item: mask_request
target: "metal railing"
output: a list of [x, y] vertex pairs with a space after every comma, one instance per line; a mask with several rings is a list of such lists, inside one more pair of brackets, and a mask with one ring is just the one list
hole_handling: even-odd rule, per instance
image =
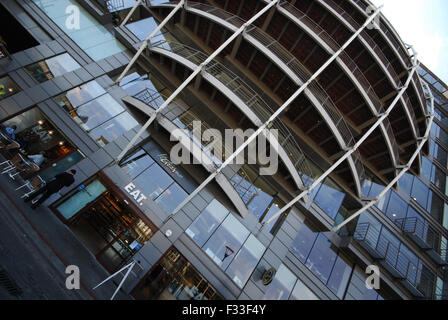
[[395, 224], [405, 233], [415, 235], [425, 243], [440, 256], [443, 261], [448, 262], [447, 257], [448, 250], [447, 243], [443, 241], [442, 235], [430, 226], [428, 222], [422, 219], [415, 217], [406, 218], [400, 219], [395, 220]]
[[[257, 27], [251, 25], [246, 31], [246, 35], [252, 37], [261, 44], [278, 58], [292, 71], [297, 75], [304, 84], [312, 75], [303, 64], [291, 53], [287, 50], [277, 41]], [[347, 147], [353, 147], [356, 142], [348, 125], [343, 116], [335, 105], [332, 99], [318, 83], [315, 81], [309, 85], [309, 89], [319, 102], [331, 119], [338, 130]], [[239, 27], [245, 23], [241, 18], [219, 8], [200, 3], [192, 2], [188, 2], [187, 6], [213, 15], [232, 24], [236, 27]], [[365, 170], [361, 160], [360, 151], [356, 151], [352, 157], [357, 173], [362, 184], [365, 174]]]
[[[244, 81], [222, 65], [215, 61], [213, 61], [202, 69], [215, 78], [240, 99], [248, 107], [252, 110], [262, 123], [266, 122], [274, 112], [266, 102], [248, 85]], [[277, 129], [278, 135], [277, 140], [289, 157], [297, 172], [310, 176], [311, 171], [308, 166], [306, 157], [290, 131], [281, 120], [277, 119], [273, 121], [271, 129]], [[197, 50], [179, 43], [161, 41], [150, 45], [149, 49], [161, 49], [180, 56], [189, 61], [197, 65], [201, 64], [207, 59], [207, 55]]]
[[421, 262], [415, 263], [408, 257], [389, 239], [381, 232], [370, 223], [359, 223], [352, 237], [357, 241], [368, 246], [376, 252], [378, 253], [379, 257], [377, 257], [384, 265], [385, 263], [395, 271], [394, 277], [399, 278], [400, 281], [405, 281], [419, 292], [423, 296], [427, 298], [433, 298], [434, 295], [435, 279], [426, 273]]
[[[356, 79], [374, 106], [376, 110], [380, 114], [384, 112], [384, 107], [375, 91], [367, 79], [364, 74], [350, 56], [346, 52], [342, 52], [339, 57]], [[335, 52], [339, 50], [341, 46], [336, 40], [314, 21], [303, 12], [293, 5], [285, 1], [279, 5], [307, 26], [311, 30], [331, 48]], [[398, 145], [389, 120], [385, 119], [383, 123], [390, 139], [395, 158], [399, 163], [399, 154]], [[326, 1], [329, 5], [345, 18], [350, 20], [356, 30], [360, 29], [361, 26], [348, 15], [345, 11], [332, 1]], [[392, 77], [398, 80], [397, 85], [402, 86], [401, 82], [395, 72], [393, 71]], [[361, 37], [370, 37], [364, 29], [359, 36]], [[412, 108], [407, 107], [410, 109], [411, 117], [415, 118], [415, 114]]]

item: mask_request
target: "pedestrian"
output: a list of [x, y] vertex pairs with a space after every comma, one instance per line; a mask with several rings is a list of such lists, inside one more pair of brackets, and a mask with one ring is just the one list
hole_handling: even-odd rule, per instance
[[71, 170], [68, 172], [64, 172], [56, 175], [54, 179], [48, 183], [43, 187], [29, 195], [24, 201], [28, 202], [37, 197], [38, 195], [43, 194], [31, 207], [33, 210], [35, 209], [52, 195], [56, 193], [64, 187], [68, 187], [73, 184], [75, 180], [74, 175], [76, 174], [76, 170]]
[[17, 126], [16, 125], [12, 125], [7, 127], [6, 126], [5, 130], [8, 135], [9, 135], [12, 140], [15, 140], [16, 136], [15, 135], [15, 131], [17, 130]]

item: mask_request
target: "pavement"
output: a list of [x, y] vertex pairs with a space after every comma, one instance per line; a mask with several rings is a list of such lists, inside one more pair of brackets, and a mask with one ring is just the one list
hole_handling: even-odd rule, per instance
[[[110, 275], [87, 248], [80, 242], [69, 228], [61, 222], [45, 204], [34, 210], [20, 198], [25, 190], [14, 191], [23, 183], [19, 181], [14, 181], [6, 174], [0, 176], [0, 299], [30, 300], [109, 300], [113, 294], [122, 278], [120, 275], [95, 290], [91, 289]], [[80, 290], [68, 290], [65, 284], [68, 276], [65, 272], [68, 265], [75, 265], [79, 267], [80, 273]], [[19, 288], [20, 294], [5, 290], [5, 278]], [[120, 290], [114, 300], [133, 300], [130, 295]]]

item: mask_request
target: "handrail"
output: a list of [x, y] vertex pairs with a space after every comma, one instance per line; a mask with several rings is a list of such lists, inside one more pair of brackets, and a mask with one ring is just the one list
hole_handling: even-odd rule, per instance
[[[400, 276], [400, 279], [406, 281], [421, 293], [427, 297], [433, 294], [428, 292], [431, 288], [431, 286], [430, 277], [425, 273], [421, 263], [416, 264], [412, 262], [410, 258], [405, 255], [397, 246], [382, 233], [370, 223], [368, 222], [358, 224], [352, 236], [355, 240], [361, 243], [365, 243], [381, 255], [381, 260], [388, 263]], [[426, 285], [426, 288], [421, 286]]]

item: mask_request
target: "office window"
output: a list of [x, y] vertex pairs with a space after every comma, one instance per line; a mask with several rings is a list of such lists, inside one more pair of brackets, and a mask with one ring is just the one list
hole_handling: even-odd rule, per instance
[[204, 210], [194, 222], [190, 226], [186, 231], [186, 232], [201, 248], [205, 243], [218, 227], [229, 213], [229, 212], [218, 200], [213, 200]]
[[172, 213], [182, 201], [186, 199], [188, 195], [177, 183], [174, 183], [164, 191], [155, 201], [164, 211], [168, 213]]
[[426, 208], [432, 217], [439, 222], [442, 222], [443, 220], [444, 201], [432, 191], [429, 191], [428, 198], [427, 206]]
[[239, 287], [242, 288], [249, 278], [252, 272], [255, 268], [258, 262], [261, 258], [264, 252], [265, 248], [263, 244], [252, 235], [250, 235], [241, 249], [238, 253], [235, 258], [227, 269], [226, 272]]
[[4, 77], [0, 77], [0, 100], [4, 99], [13, 95], [21, 91], [21, 90], [17, 84], [8, 76], [2, 76]]
[[150, 199], [151, 198], [153, 200], [163, 193], [168, 186], [174, 181], [158, 164], [154, 164], [144, 171], [135, 179], [135, 183], [141, 188], [143, 189]]
[[291, 294], [290, 299], [291, 300], [308, 300], [306, 301], [313, 300], [319, 300], [319, 298], [299, 279], [297, 279], [297, 281]]
[[323, 234], [319, 234], [315, 243], [311, 251], [305, 264], [322, 282], [326, 284], [329, 279], [333, 266], [337, 257], [336, 252], [332, 248], [332, 244]]
[[424, 208], [426, 208], [427, 201], [429, 189], [420, 179], [416, 178], [415, 177], [413, 184], [412, 190], [411, 193], [411, 197], [416, 201]]
[[126, 133], [137, 126], [138, 122], [127, 112], [124, 112], [111, 119], [92, 130], [89, 134], [99, 145], [103, 147]]
[[26, 71], [38, 82], [43, 82], [54, 78], [62, 75], [66, 73], [77, 69], [81, 67], [68, 53], [66, 53], [35, 63], [25, 67]]
[[229, 265], [234, 256], [240, 249], [250, 233], [231, 213], [227, 217], [204, 246], [203, 249], [212, 259], [215, 263], [225, 270]]
[[352, 263], [347, 258], [342, 255], [339, 255], [335, 263], [330, 277], [327, 285], [333, 293], [337, 295], [338, 297], [342, 299], [345, 293], [352, 271]]
[[267, 289], [263, 298], [265, 300], [288, 300], [297, 278], [291, 271], [282, 264], [278, 269], [276, 273], [275, 277]]
[[140, 149], [135, 153], [120, 164], [123, 171], [128, 174], [131, 178], [135, 178], [147, 168], [152, 165], [154, 161], [145, 151]]
[[314, 199], [314, 200], [319, 206], [322, 209], [332, 218], [334, 219], [338, 212], [346, 195], [339, 186], [336, 185], [332, 180], [327, 178], [320, 188]]
[[304, 224], [302, 224], [299, 229], [298, 233], [292, 244], [291, 249], [292, 253], [301, 261], [302, 261], [304, 264], [313, 246], [318, 234], [314, 232]]
[[400, 219], [407, 217], [406, 216], [408, 205], [400, 196], [393, 191], [392, 190], [388, 206], [386, 212], [389, 218], [393, 221]]

